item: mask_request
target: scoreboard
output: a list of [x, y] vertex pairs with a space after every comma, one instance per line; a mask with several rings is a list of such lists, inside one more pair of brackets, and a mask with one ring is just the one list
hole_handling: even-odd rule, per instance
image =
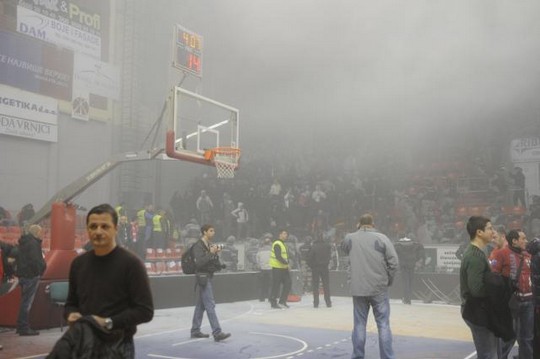
[[173, 56], [173, 66], [181, 70], [186, 71], [198, 77], [202, 77], [202, 61], [203, 37], [179, 25], [175, 25]]

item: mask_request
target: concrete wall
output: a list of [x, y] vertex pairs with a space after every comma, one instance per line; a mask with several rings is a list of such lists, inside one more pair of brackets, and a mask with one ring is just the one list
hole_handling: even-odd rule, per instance
[[[97, 121], [79, 121], [60, 113], [58, 123], [58, 143], [53, 143], [5, 135], [0, 135], [0, 198], [0, 205], [11, 211], [13, 216], [25, 203], [33, 203], [36, 211], [59, 190], [111, 156], [113, 143], [111, 124]], [[88, 205], [109, 200], [112, 180], [105, 178], [79, 197], [75, 202]]]

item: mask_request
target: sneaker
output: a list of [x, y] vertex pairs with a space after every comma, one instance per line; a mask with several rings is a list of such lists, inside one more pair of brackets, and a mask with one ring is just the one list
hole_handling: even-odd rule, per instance
[[332, 304], [331, 303], [327, 303], [326, 306], [326, 307], [331, 308], [332, 306]]
[[280, 306], [281, 304], [281, 306], [286, 308], [290, 308], [290, 306], [288, 304], [284, 303], [279, 303]]
[[214, 340], [217, 342], [224, 340], [230, 337], [231, 335], [232, 334], [228, 333], [221, 332], [215, 335], [214, 336]]
[[209, 338], [210, 335], [205, 333], [199, 332], [197, 333], [193, 333], [191, 334], [191, 338]]
[[28, 330], [20, 331], [18, 332], [19, 336], [34, 336], [39, 335], [39, 331], [38, 331], [31, 329], [26, 329]]
[[283, 308], [279, 305], [275, 303], [273, 303], [272, 305], [271, 303], [271, 308], [276, 309], [281, 309]]

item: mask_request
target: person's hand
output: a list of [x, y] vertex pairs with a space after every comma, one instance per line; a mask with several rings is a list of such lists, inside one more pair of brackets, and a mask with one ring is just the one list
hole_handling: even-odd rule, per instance
[[220, 250], [220, 248], [218, 246], [214, 245], [213, 244], [210, 248], [210, 252], [213, 254], [215, 254], [219, 252]]
[[105, 320], [107, 319], [96, 315], [92, 315], [93, 319], [102, 327], [105, 328], [106, 325]]
[[82, 317], [81, 313], [77, 312], [73, 312], [68, 315], [67, 320], [68, 324], [71, 325], [76, 322], [76, 321]]

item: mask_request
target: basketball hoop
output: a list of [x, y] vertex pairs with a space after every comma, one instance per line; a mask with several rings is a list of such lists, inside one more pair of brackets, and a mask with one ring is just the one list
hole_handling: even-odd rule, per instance
[[235, 169], [238, 167], [238, 163], [240, 156], [241, 149], [233, 147], [216, 147], [205, 152], [205, 158], [209, 160], [213, 159], [215, 165], [217, 170], [217, 178], [234, 178]]

